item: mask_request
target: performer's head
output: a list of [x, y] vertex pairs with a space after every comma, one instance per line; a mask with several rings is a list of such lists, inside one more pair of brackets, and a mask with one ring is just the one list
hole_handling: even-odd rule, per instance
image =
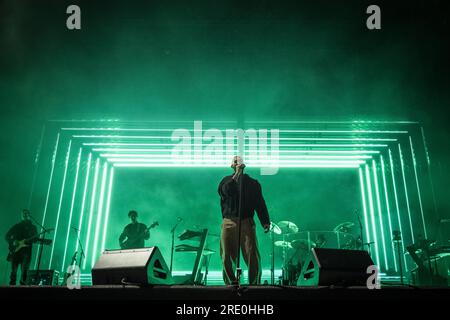
[[137, 222], [137, 219], [138, 215], [137, 211], [134, 210], [130, 210], [132, 211], [129, 211], [128, 216], [131, 220], [133, 223]]
[[236, 169], [239, 165], [242, 171], [245, 167], [245, 165], [243, 161], [242, 157], [238, 156], [234, 156], [232, 159], [231, 165], [231, 169], [232, 167], [235, 172], [236, 170]]
[[27, 209], [23, 209], [22, 212], [22, 220], [27, 221], [31, 220], [30, 219], [30, 211]]

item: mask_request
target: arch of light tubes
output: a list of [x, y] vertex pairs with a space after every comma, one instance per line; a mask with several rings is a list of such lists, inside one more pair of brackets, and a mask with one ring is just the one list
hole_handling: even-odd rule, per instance
[[[231, 155], [238, 153], [238, 139], [222, 139], [227, 151], [204, 155], [200, 159], [183, 155], [174, 158], [173, 149], [181, 143], [172, 139], [173, 131], [181, 128], [192, 135], [186, 143], [193, 149], [211, 146], [211, 142], [196, 140], [207, 132], [224, 132], [240, 128], [261, 133], [267, 129], [266, 139], [260, 140], [261, 136], [244, 140], [243, 154], [249, 166], [263, 167], [267, 157], [271, 157], [274, 145], [270, 135], [278, 134], [277, 165], [281, 168], [316, 168], [355, 169], [359, 175], [365, 242], [373, 242], [372, 258], [382, 271], [399, 271], [398, 247], [392, 236], [394, 229], [402, 233], [401, 252], [408, 245], [414, 243], [419, 236], [428, 237], [428, 219], [425, 213], [432, 210], [432, 183], [430, 175], [430, 162], [422, 127], [416, 122], [357, 121], [331, 122], [308, 121], [256, 122], [203, 122], [200, 129], [195, 129], [195, 122], [130, 122], [115, 120], [99, 120], [91, 121], [74, 120], [70, 121], [48, 121], [44, 127], [36, 158], [36, 166], [29, 206], [36, 212], [42, 212], [42, 224], [54, 226], [52, 247], [44, 251], [41, 268], [65, 270], [69, 264], [72, 252], [79, 250], [79, 242], [70, 237], [71, 228], [75, 225], [77, 234], [84, 246], [85, 257], [82, 268], [89, 271], [105, 247], [105, 241], [108, 228], [109, 213], [115, 170], [125, 170], [132, 167], [152, 168], [165, 167], [228, 167]], [[402, 259], [403, 270], [407, 271], [411, 267], [406, 259]], [[55, 243], [64, 243], [63, 253], [55, 247]], [[39, 188], [46, 191], [41, 197], [36, 195]], [[263, 143], [266, 148], [261, 152]], [[35, 267], [38, 260], [36, 254]]]

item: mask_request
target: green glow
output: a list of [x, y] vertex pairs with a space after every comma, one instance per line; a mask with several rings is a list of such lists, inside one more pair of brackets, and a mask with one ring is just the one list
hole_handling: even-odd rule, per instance
[[379, 220], [380, 227], [382, 240], [382, 246], [384, 255], [385, 269], [388, 270], [388, 263], [386, 246], [385, 241], [385, 236], [383, 223], [381, 205], [379, 189], [377, 171], [376, 164], [374, 160], [372, 160], [372, 168], [375, 186], [377, 205]]
[[[96, 161], [94, 179], [93, 187], [91, 196], [90, 213], [89, 212], [88, 228], [86, 236], [85, 247], [85, 256], [87, 257], [88, 256], [90, 240], [91, 231], [93, 214], [95, 204], [97, 188], [98, 176], [100, 161], [99, 157], [98, 159], [97, 157]], [[86, 268], [86, 264], [87, 258], [86, 258], [83, 264], [83, 268]]]
[[371, 218], [372, 233], [373, 233], [375, 251], [376, 263], [378, 265], [380, 265], [378, 242], [376, 228], [375, 215], [373, 203], [372, 193], [372, 189], [370, 176], [369, 167], [368, 165], [365, 165], [366, 181], [368, 190], [369, 206]]
[[105, 219], [103, 227], [103, 233], [101, 247], [101, 252], [105, 251], [105, 247], [106, 235], [108, 226], [110, 210], [111, 195], [112, 191], [114, 172], [114, 167], [111, 167], [110, 171], [109, 182], [107, 197], [106, 204], [105, 215]]
[[420, 127], [422, 139], [425, 155], [427, 162], [428, 166], [432, 165], [431, 164], [430, 160], [429, 153], [425, 137], [425, 135], [423, 127]]
[[409, 221], [411, 234], [413, 244], [414, 243], [415, 243], [414, 231], [413, 229], [412, 218], [410, 209], [410, 205], [409, 200], [407, 187], [406, 183], [406, 179], [404, 167], [403, 155], [402, 153], [400, 144], [398, 144], [400, 159], [402, 173], [405, 196], [408, 214]]
[[[86, 255], [90, 257], [84, 261], [84, 266], [94, 264], [97, 254], [105, 249], [107, 231], [114, 226], [109, 223], [114, 171], [114, 167], [169, 168], [229, 168], [229, 157], [216, 157], [206, 154], [197, 159], [194, 153], [195, 147], [219, 146], [236, 148], [238, 143], [209, 143], [205, 141], [189, 144], [172, 143], [166, 135], [174, 129], [124, 128], [114, 127], [116, 123], [104, 124], [110, 128], [62, 128], [71, 135], [77, 131], [86, 130], [93, 134], [103, 130], [104, 135], [83, 135], [78, 133], [72, 137], [103, 137], [108, 139], [79, 141], [84, 146], [92, 148], [89, 156], [79, 223], [80, 228], [88, 223], [86, 238]], [[389, 196], [393, 200], [392, 194], [388, 195], [388, 188], [386, 182], [384, 162], [381, 155], [379, 168], [371, 155], [379, 155], [382, 148], [390, 146], [385, 143], [368, 143], [368, 141], [381, 141], [392, 142], [397, 140], [388, 135], [372, 136], [362, 134], [405, 134], [409, 131], [353, 130], [280, 130], [284, 135], [280, 139], [277, 164], [268, 166], [259, 153], [255, 154], [251, 151], [260, 148], [262, 143], [253, 143], [245, 144], [244, 156], [248, 165], [255, 168], [263, 167], [296, 168], [359, 168], [367, 242], [374, 241], [377, 265], [392, 268], [389, 240], [392, 234], [393, 228], [390, 211], [394, 204], [389, 204]], [[190, 157], [176, 157], [172, 156], [173, 146], [191, 146]], [[380, 168], [382, 173], [386, 202], [386, 208], [382, 207], [383, 197], [378, 175]], [[94, 182], [91, 176], [94, 170], [90, 170], [92, 157], [102, 157], [96, 160]], [[385, 229], [383, 213], [387, 209], [390, 237]], [[395, 270], [398, 268], [393, 242], [391, 241]], [[89, 191], [93, 188], [90, 211], [88, 211]], [[80, 189], [77, 196], [73, 195], [76, 201], [81, 201]], [[193, 136], [194, 131], [190, 130], [192, 142], [198, 141]], [[400, 215], [397, 195], [395, 195], [398, 215]], [[67, 240], [63, 259], [67, 258]], [[369, 163], [363, 160], [372, 160], [372, 169]], [[124, 136], [126, 140], [113, 140]], [[90, 222], [85, 221], [88, 213]], [[148, 140], [127, 140], [135, 138]], [[411, 144], [411, 152], [414, 158], [414, 152]], [[419, 188], [416, 171], [416, 183]], [[157, 142], [155, 143], [138, 143], [140, 142]], [[155, 132], [147, 136], [147, 132]], [[305, 139], [305, 143], [297, 142]], [[396, 183], [393, 176], [394, 189]], [[225, 133], [222, 140], [226, 141]], [[403, 193], [400, 191], [400, 201]], [[379, 222], [377, 222], [377, 212], [379, 217]], [[347, 134], [340, 138], [340, 134]], [[378, 242], [380, 236], [382, 241]], [[103, 161], [103, 171], [101, 167]], [[395, 174], [400, 174], [398, 170]]]
[[[51, 187], [52, 185], [54, 170], [55, 166], [56, 158], [59, 142], [60, 134], [58, 133], [57, 135], [55, 147], [52, 155], [51, 166], [50, 176], [49, 179], [47, 193], [43, 212], [43, 216], [42, 220], [41, 225], [44, 225], [45, 223], [46, 216], [48, 205]], [[34, 269], [37, 269], [38, 257], [38, 253], [35, 258], [35, 264]], [[43, 231], [41, 227], [41, 232]]]
[[280, 121], [266, 121], [268, 120], [263, 121], [259, 120], [261, 121], [248, 121], [246, 122], [255, 123], [265, 123], [288, 124], [342, 124], [418, 124], [418, 122], [416, 121], [395, 121], [375, 120], [364, 120], [342, 121], [304, 121], [294, 120], [284, 121], [286, 120]]
[[[97, 152], [113, 154], [120, 153], [128, 153], [132, 151], [133, 155], [140, 154], [146, 154], [151, 155], [151, 153], [171, 153], [172, 149], [168, 148], [160, 149], [138, 148], [92, 148], [92, 151]], [[373, 150], [278, 150], [279, 154], [290, 153], [301, 154], [305, 153], [308, 154], [379, 154], [381, 151]]]
[[[131, 167], [140, 168], [160, 168], [164, 167], [167, 168], [171, 167], [176, 168], [222, 168], [229, 165], [229, 163], [225, 164], [216, 164], [200, 165], [199, 163], [193, 164], [184, 164], [152, 163], [113, 163], [113, 167], [122, 167], [133, 168]], [[260, 167], [273, 168], [358, 168], [360, 164], [356, 163], [335, 163], [306, 163], [294, 165], [284, 166], [282, 164], [278, 165], [265, 165]]]
[[[402, 225], [401, 221], [399, 204], [396, 186], [395, 175], [394, 170], [394, 164], [391, 150], [390, 149], [388, 150], [389, 154], [391, 171], [392, 181], [393, 181], [394, 195], [395, 202], [396, 206], [397, 216], [398, 220], [399, 230], [402, 236], [401, 245], [402, 252], [405, 252], [404, 241], [404, 237]], [[407, 265], [405, 260], [403, 258], [405, 268], [405, 272], [409, 271], [408, 270]], [[399, 263], [400, 265], [400, 260]]]
[[398, 271], [397, 260], [395, 252], [395, 248], [394, 244], [392, 240], [392, 235], [393, 231], [391, 219], [391, 214], [390, 210], [389, 199], [387, 189], [387, 185], [386, 181], [385, 170], [384, 159], [382, 154], [380, 158], [382, 170], [383, 183], [385, 195], [386, 209], [387, 209], [389, 228], [389, 235], [388, 239], [390, 239], [391, 246], [394, 264], [395, 269], [396, 273]]
[[105, 187], [108, 170], [107, 164], [106, 161], [103, 165], [103, 169], [101, 182], [100, 195], [98, 206], [98, 209], [96, 223], [94, 239], [94, 244], [92, 252], [92, 256], [91, 265], [92, 267], [94, 265], [98, 254], [97, 249], [98, 249], [98, 245], [100, 226], [102, 219], [103, 210], [104, 196]]
[[360, 183], [361, 189], [362, 202], [363, 206], [364, 220], [366, 236], [366, 241], [367, 243], [371, 242], [370, 234], [369, 230], [368, 219], [366, 202], [364, 177], [363, 172], [361, 168], [359, 168]]
[[411, 156], [413, 160], [413, 165], [416, 183], [418, 196], [419, 203], [421, 214], [422, 222], [424, 231], [424, 235], [425, 239], [428, 239], [425, 221], [424, 212], [422, 203], [421, 192], [418, 178], [417, 169], [417, 165], [411, 136], [409, 136], [410, 146], [411, 152]]
[[[84, 188], [82, 201], [79, 221], [77, 235], [79, 239], [81, 235], [81, 230], [82, 228], [84, 215], [86, 198], [87, 190], [89, 182], [90, 171], [92, 155], [93, 154], [89, 153], [88, 158], [86, 170], [86, 174]], [[76, 251], [78, 251], [79, 245], [78, 241], [76, 241], [75, 250]]]
[[[119, 128], [121, 127], [112, 128], [78, 127], [69, 127], [65, 128], [61, 128], [61, 130], [68, 131], [114, 131], [137, 132], [172, 132], [178, 128], [169, 129], [167, 128], [163, 129], [159, 128]], [[332, 134], [340, 133], [344, 133], [355, 134], [360, 133], [393, 134], [405, 134], [409, 131], [397, 131], [375, 130], [289, 130], [279, 129], [280, 133], [282, 132], [289, 133], [334, 133]], [[201, 130], [197, 130], [195, 131], [205, 132], [210, 129], [203, 129]], [[269, 130], [273, 128], [264, 128]], [[235, 122], [230, 122], [233, 124]]]
[[[373, 157], [366, 155], [308, 155], [283, 155], [281, 159], [296, 159], [329, 160], [355, 160], [370, 159]], [[109, 159], [119, 159], [123, 158], [128, 159], [140, 159], [144, 161], [153, 161], [157, 158], [170, 159], [174, 156], [170, 153], [150, 155], [144, 154], [121, 154], [107, 153], [103, 153], [99, 156], [106, 158], [110, 161]], [[219, 157], [212, 156], [208, 156], [204, 155], [200, 158], [210, 160], [215, 160]], [[229, 162], [229, 158], [222, 156], [221, 157], [223, 160]], [[247, 159], [250, 157], [246, 152], [243, 156]], [[258, 154], [254, 155], [254, 156], [258, 157]]]
[[[281, 137], [276, 140], [284, 141], [288, 140], [301, 141], [371, 141], [394, 142], [398, 139], [390, 138], [357, 138], [359, 137], [351, 138], [319, 138], [315, 137], [311, 138], [307, 137]], [[93, 139], [134, 139], [138, 140], [145, 139], [168, 139], [172, 140], [172, 136], [150, 136], [128, 135], [73, 135], [72, 138]]]
[[75, 178], [72, 195], [71, 206], [69, 214], [69, 220], [67, 226], [65, 245], [65, 247], [63, 257], [63, 261], [61, 266], [62, 270], [65, 270], [65, 262], [66, 258], [69, 239], [70, 234], [71, 230], [72, 221], [74, 204], [77, 191], [78, 179], [79, 170], [82, 151], [82, 147], [81, 149], [80, 147], [77, 160]]
[[71, 145], [72, 141], [70, 139], [68, 146], [68, 150], [66, 156], [64, 168], [64, 172], [61, 190], [60, 193], [59, 205], [58, 206], [56, 222], [54, 231], [53, 236], [52, 247], [50, 255], [49, 264], [48, 268], [51, 269], [56, 239], [56, 237], [58, 229], [61, 210], [64, 192], [67, 173], [68, 166], [70, 155]]
[[[219, 159], [215, 157], [205, 157], [201, 159], [194, 159], [194, 157], [189, 156], [185, 157], [181, 156], [173, 157], [165, 157], [161, 159], [143, 158], [145, 159], [133, 158], [107, 158], [108, 162], [115, 163], [151, 163], [164, 165], [169, 162], [172, 164], [188, 164], [190, 163], [200, 165], [212, 165], [219, 164], [223, 166], [229, 166], [229, 158], [221, 157]], [[299, 164], [364, 164], [365, 162], [361, 160], [284, 160], [281, 159], [273, 161], [286, 167], [291, 166], [295, 166]], [[256, 160], [246, 158], [246, 164], [253, 166], [267, 166], [267, 159]]]

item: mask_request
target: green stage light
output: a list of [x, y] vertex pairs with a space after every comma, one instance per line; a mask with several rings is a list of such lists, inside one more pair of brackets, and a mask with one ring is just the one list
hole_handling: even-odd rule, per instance
[[[89, 153], [86, 168], [86, 174], [84, 188], [82, 201], [81, 205], [79, 222], [78, 226], [77, 235], [78, 239], [80, 238], [81, 234], [82, 227], [85, 209], [86, 197], [88, 187], [89, 183], [90, 171], [92, 155], [93, 154]], [[78, 251], [79, 246], [79, 242], [77, 241], [76, 240], [75, 251]]]
[[[285, 141], [289, 140], [298, 141], [369, 141], [392, 142], [396, 142], [398, 139], [390, 138], [335, 138], [320, 138], [316, 137], [312, 138], [306, 137], [281, 137], [276, 140]], [[149, 136], [127, 135], [73, 135], [72, 138], [85, 139], [124, 139], [122, 140], [131, 139], [135, 140], [148, 139], [169, 139], [171, 140], [175, 139], [171, 136]], [[219, 138], [222, 140], [228, 140], [227, 136]], [[190, 137], [186, 138], [190, 140], [196, 138]], [[197, 145], [203, 145], [203, 143], [197, 143]], [[234, 140], [235, 136], [231, 139]]]
[[70, 140], [68, 146], [67, 152], [65, 160], [64, 169], [63, 179], [60, 193], [60, 197], [57, 211], [57, 215], [55, 227], [54, 231], [52, 244], [48, 268], [51, 269], [52, 265], [52, 262], [54, 251], [59, 224], [60, 217], [65, 187], [65, 185], [67, 174], [68, 165], [69, 163], [72, 140]]
[[110, 205], [111, 199], [111, 195], [113, 183], [114, 171], [114, 167], [111, 167], [110, 171], [109, 182], [107, 197], [106, 203], [105, 216], [105, 220], [103, 228], [103, 233], [101, 247], [101, 251], [102, 253], [105, 249], [105, 245], [107, 229], [109, 221]]
[[[228, 147], [227, 146], [233, 147], [237, 146], [235, 144], [231, 144], [223, 143], [224, 144], [210, 143], [201, 144], [189, 143], [136, 143], [132, 142], [128, 143], [114, 142], [101, 142], [89, 143], [83, 142], [83, 146], [90, 146], [88, 147], [97, 146], [112, 146], [116, 147], [121, 146], [140, 146], [138, 147], [147, 146], [163, 146], [167, 147], [182, 146], [215, 146], [215, 145]], [[287, 144], [283, 143], [280, 147], [303, 147], [326, 148], [382, 148], [389, 146], [386, 144], [359, 144], [355, 143], [347, 144]], [[245, 144], [245, 147], [254, 147], [254, 145]]]
[[[271, 140], [265, 142], [246, 133], [244, 146], [241, 151], [249, 167], [258, 168], [300, 168], [359, 169], [365, 220], [367, 242], [375, 241], [374, 254], [378, 265], [387, 268], [393, 267], [398, 268], [393, 241], [389, 246], [391, 235], [387, 235], [386, 217], [389, 224], [389, 234], [393, 231], [391, 216], [394, 204], [389, 202], [395, 199], [400, 229], [400, 210], [405, 209], [402, 196], [389, 194], [385, 169], [390, 170], [381, 153], [395, 142], [399, 142], [399, 135], [409, 134], [407, 130], [377, 130], [374, 125], [386, 122], [350, 122], [355, 130], [349, 130], [340, 125], [329, 130], [304, 129], [297, 130], [285, 129], [265, 129], [274, 130], [281, 134], [275, 157]], [[81, 139], [80, 143], [93, 153], [89, 156], [83, 195], [78, 190], [78, 195], [72, 194], [72, 201], [69, 205], [69, 197], [65, 196], [63, 209], [70, 205], [71, 209], [67, 220], [71, 221], [72, 207], [77, 208], [72, 202], [81, 200], [81, 208], [79, 226], [88, 223], [86, 237], [86, 253], [90, 258], [84, 262], [85, 267], [95, 260], [96, 254], [104, 250], [108, 225], [114, 168], [229, 168], [229, 157], [239, 151], [235, 133], [231, 142], [223, 132], [223, 138], [209, 144], [199, 132], [205, 133], [209, 130], [186, 130], [190, 135], [186, 143], [171, 141], [174, 129], [169, 129], [167, 124], [159, 128], [134, 128], [119, 127], [120, 121], [102, 127], [76, 126], [65, 126], [62, 130], [71, 137]], [[413, 162], [419, 201], [422, 206], [418, 171], [420, 168]], [[403, 162], [401, 170], [405, 189], [408, 171], [404, 170], [409, 163]], [[96, 172], [93, 176], [90, 166], [93, 157], [97, 158]], [[87, 213], [88, 190], [92, 190], [91, 210]], [[401, 177], [391, 171], [393, 188], [396, 188], [396, 180]], [[416, 160], [410, 135], [410, 144], [412, 159]], [[405, 197], [412, 198], [407, 189], [414, 191], [411, 186], [405, 190]], [[264, 157], [263, 146], [267, 146], [268, 159]], [[422, 221], [426, 233], [423, 210], [421, 207]], [[380, 155], [380, 165], [372, 156]], [[188, 152], [177, 154], [184, 146]], [[67, 240], [63, 259], [67, 258]], [[365, 126], [369, 126], [369, 130], [359, 130]], [[75, 173], [75, 182], [79, 177], [80, 173]], [[218, 149], [213, 147], [223, 147], [223, 154]], [[230, 122], [234, 128], [238, 122]], [[406, 230], [405, 239], [410, 237]], [[404, 214], [401, 219], [406, 222]], [[348, 126], [349, 122], [341, 122]], [[384, 189], [384, 197], [380, 192]], [[96, 181], [92, 182], [91, 175]], [[410, 223], [412, 219], [410, 209]], [[177, 150], [173, 147], [182, 147]], [[191, 151], [200, 151], [195, 154]], [[74, 246], [78, 249], [78, 243]]]
[[[96, 160], [95, 168], [94, 181], [91, 196], [91, 201], [89, 213], [88, 226], [85, 243], [85, 256], [88, 257], [88, 256], [90, 241], [92, 222], [97, 190], [98, 174], [99, 170], [100, 160], [98, 157]], [[85, 270], [86, 266], [87, 259], [86, 257], [83, 264], [83, 267]]]
[[329, 133], [338, 134], [342, 133], [357, 134], [363, 133], [364, 134], [374, 134], [372, 133], [381, 134], [405, 134], [409, 132], [407, 131], [396, 131], [374, 130], [289, 130], [279, 129], [280, 133]]
[[382, 245], [384, 256], [385, 269], [388, 270], [388, 263], [386, 246], [385, 241], [385, 235], [384, 230], [382, 213], [380, 197], [379, 189], [377, 172], [377, 168], [375, 160], [372, 160], [372, 168], [376, 194], [377, 206], [379, 221], [380, 229], [381, 233]]
[[405, 194], [406, 205], [408, 214], [410, 228], [412, 239], [412, 243], [415, 243], [415, 239], [412, 221], [412, 218], [410, 209], [410, 205], [407, 188], [405, 171], [404, 164], [403, 156], [400, 144], [398, 144], [398, 148], [400, 157], [401, 171], [402, 171], [403, 183]]
[[108, 167], [106, 161], [103, 165], [102, 178], [101, 180], [100, 195], [98, 206], [97, 217], [95, 226], [94, 243], [92, 253], [91, 268], [94, 265], [97, 257], [98, 251], [97, 253], [98, 246], [100, 227], [102, 220], [103, 211], [104, 197], [104, 193], [106, 184], [106, 180], [108, 172]]
[[[403, 229], [401, 221], [399, 204], [396, 185], [395, 174], [394, 170], [395, 171], [392, 153], [391, 149], [389, 149], [390, 166], [392, 179], [394, 192], [394, 196], [396, 207], [398, 222], [399, 230], [402, 236], [401, 245], [401, 252], [405, 252], [404, 240], [404, 236]], [[405, 271], [407, 272], [408, 270], [407, 265], [405, 260]], [[401, 263], [399, 260], [399, 264]]]
[[398, 267], [397, 264], [394, 244], [392, 240], [392, 235], [393, 231], [391, 217], [390, 207], [386, 181], [385, 168], [384, 159], [382, 155], [381, 154], [380, 158], [382, 170], [383, 184], [385, 195], [386, 211], [387, 209], [389, 228], [389, 237], [391, 245], [393, 259], [394, 263], [394, 267], [396, 272], [398, 271]]
[[[367, 209], [366, 202], [365, 189], [364, 176], [363, 171], [361, 167], [359, 167], [359, 172], [360, 182], [362, 201], [364, 217], [364, 222], [366, 234], [367, 243], [371, 242], [370, 234], [369, 230], [368, 219]], [[364, 246], [364, 242], [362, 245]]]
[[72, 195], [71, 206], [69, 213], [69, 220], [67, 225], [66, 236], [64, 252], [63, 257], [63, 261], [61, 266], [63, 270], [64, 270], [67, 251], [69, 239], [71, 228], [72, 223], [73, 211], [75, 200], [76, 195], [77, 193], [78, 177], [81, 158], [82, 152], [82, 148], [80, 148], [79, 151], [77, 159], [75, 178]]
[[[179, 164], [157, 163], [113, 163], [113, 167], [132, 168], [195, 168], [224, 168], [224, 164], [210, 164], [206, 166], [199, 164]], [[265, 164], [260, 166], [252, 166], [255, 168], [313, 168], [358, 168], [360, 164], [358, 163], [338, 163], [335, 162], [331, 163], [307, 163], [285, 166], [280, 164], [276, 165]]]
[[419, 204], [421, 215], [425, 239], [428, 239], [425, 221], [424, 212], [422, 203], [421, 190], [419, 183], [417, 171], [417, 166], [415, 154], [414, 150], [411, 136], [409, 136], [410, 148], [411, 152], [411, 156], [413, 160], [414, 175], [415, 175], [416, 184], [418, 196]]
[[[366, 155], [326, 155], [328, 156], [320, 155], [283, 155], [282, 158], [300, 159], [323, 160], [351, 160], [355, 159], [359, 160], [364, 159], [370, 159], [373, 157]], [[101, 153], [100, 157], [111, 159], [118, 159], [122, 158], [129, 159], [141, 159], [145, 161], [149, 160], [153, 160], [156, 158], [161, 158], [170, 159], [173, 155], [169, 153], [165, 154], [145, 155], [147, 154], [123, 154], [105, 153]], [[209, 160], [216, 160], [218, 157], [211, 156], [207, 156], [203, 155], [201, 158]], [[244, 154], [244, 156], [246, 159], [251, 156]], [[254, 156], [259, 157], [256, 153]], [[220, 158], [224, 158], [222, 155]]]
[[[278, 151], [280, 155], [285, 153], [292, 154], [292, 153], [299, 154], [335, 154], [358, 155], [364, 155], [371, 154], [375, 155], [380, 153], [380, 151], [374, 150], [307, 150], [309, 149], [301, 150], [287, 150], [283, 149]], [[170, 152], [173, 150], [169, 148], [159, 149], [137, 148], [92, 148], [92, 151], [102, 153], [111, 154], [115, 155], [117, 153], [133, 153], [134, 155], [139, 154], [144, 154], [159, 153]]]
[[[293, 130], [279, 129], [279, 133], [327, 133], [338, 134], [342, 133], [349, 134], [388, 134], [405, 134], [409, 131], [376, 130]], [[114, 128], [106, 128], [98, 127], [100, 128], [90, 127], [78, 127], [80, 128], [72, 127], [68, 127], [66, 128], [61, 128], [61, 130], [66, 131], [113, 131], [136, 132], [172, 132], [180, 128], [163, 128], [122, 128], [118, 127]], [[212, 129], [203, 129], [201, 130], [195, 129], [195, 131], [204, 132]], [[236, 123], [232, 123], [233, 125]]]
[[370, 174], [369, 167], [366, 163], [365, 167], [366, 179], [368, 193], [369, 205], [371, 219], [371, 223], [374, 242], [375, 252], [376, 263], [379, 267], [380, 265], [379, 252], [377, 235], [376, 226], [375, 215], [373, 203], [372, 192], [372, 188]]
[[[53, 179], [55, 165], [57, 152], [58, 150], [60, 134], [58, 133], [56, 138], [56, 142], [52, 156], [51, 163], [50, 175], [48, 185], [43, 214], [41, 225], [44, 225], [45, 223], [46, 216], [47, 212], [50, 193], [51, 188]], [[35, 260], [35, 264], [34, 268], [37, 269], [38, 260], [39, 254], [37, 254]], [[43, 231], [42, 227], [41, 229], [41, 233]]]
[[[214, 165], [218, 164], [224, 166], [228, 166], [230, 163], [229, 158], [221, 157], [210, 157], [197, 159], [190, 155], [188, 156], [180, 156], [174, 157], [169, 155], [160, 159], [152, 158], [123, 158], [117, 157], [107, 158], [108, 162], [113, 163], [143, 163], [164, 164], [168, 163], [181, 165], [190, 163], [195, 164], [210, 165]], [[276, 161], [277, 163], [286, 167], [307, 164], [364, 164], [366, 161], [354, 159], [345, 160], [331, 159], [327, 160], [323, 159], [311, 160], [285, 160], [270, 156], [264, 160], [246, 159], [246, 164], [250, 166], [265, 166], [268, 160]]]

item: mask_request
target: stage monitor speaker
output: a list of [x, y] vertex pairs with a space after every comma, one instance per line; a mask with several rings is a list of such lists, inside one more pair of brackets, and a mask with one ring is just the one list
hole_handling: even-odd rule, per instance
[[55, 270], [28, 270], [27, 275], [26, 284], [29, 285], [37, 285], [54, 286], [58, 285], [59, 276], [59, 272]]
[[302, 270], [297, 282], [297, 286], [328, 286], [332, 285], [341, 286], [366, 286], [368, 277], [371, 275], [367, 273], [367, 268], [374, 264], [367, 251], [357, 250], [331, 249], [317, 248], [313, 248], [307, 258], [302, 268]]
[[172, 278], [168, 268], [157, 246], [149, 248], [105, 251], [100, 257], [92, 269], [92, 285], [121, 284], [152, 285], [156, 284], [163, 285], [168, 285], [172, 284]]

